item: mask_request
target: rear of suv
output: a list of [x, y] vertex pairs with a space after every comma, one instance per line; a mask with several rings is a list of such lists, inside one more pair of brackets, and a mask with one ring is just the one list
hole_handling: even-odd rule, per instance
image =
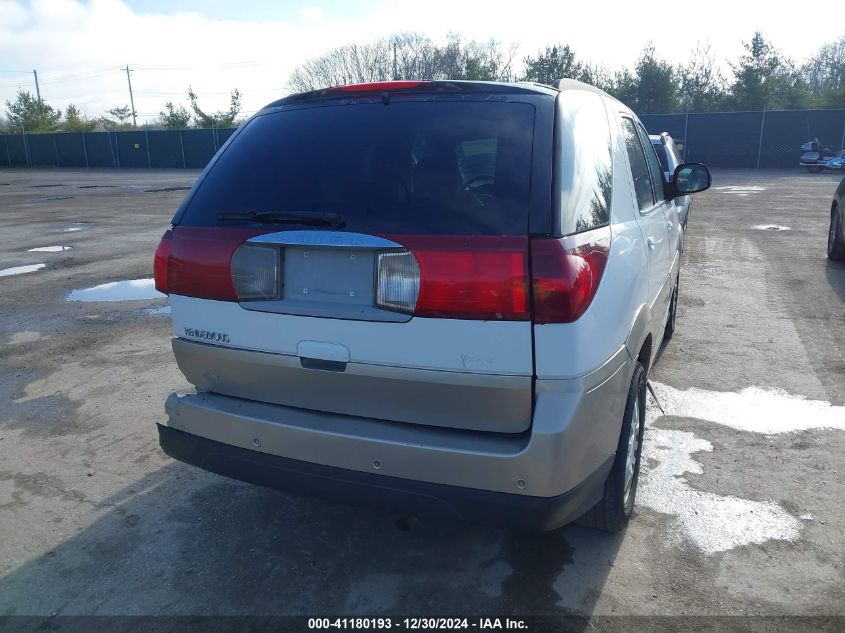
[[[472, 82], [390, 82], [339, 87], [285, 98], [266, 107], [237, 131], [208, 166], [178, 210], [155, 255], [156, 287], [170, 295], [176, 362], [197, 393], [167, 398], [167, 422], [158, 425], [161, 447], [172, 457], [217, 473], [285, 490], [416, 513], [434, 512], [480, 522], [552, 530], [581, 516], [600, 529], [619, 530], [631, 515], [639, 465], [646, 374], [661, 340], [674, 323], [681, 236], [672, 200], [679, 190], [665, 183], [647, 135], [631, 111], [602, 92], [565, 80], [560, 87]], [[691, 165], [680, 180], [689, 192], [709, 185], [706, 169]]]

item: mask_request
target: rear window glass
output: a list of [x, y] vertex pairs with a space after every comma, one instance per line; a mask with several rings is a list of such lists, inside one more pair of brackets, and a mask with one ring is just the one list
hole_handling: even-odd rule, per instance
[[231, 226], [232, 220], [218, 220], [219, 214], [262, 212], [324, 212], [341, 214], [346, 222], [344, 230], [367, 233], [430, 234], [524, 235], [527, 231], [534, 109], [530, 104], [475, 102], [394, 102], [386, 106], [382, 103], [311, 107], [262, 115], [252, 120], [218, 160], [189, 203], [181, 223], [190, 226]]

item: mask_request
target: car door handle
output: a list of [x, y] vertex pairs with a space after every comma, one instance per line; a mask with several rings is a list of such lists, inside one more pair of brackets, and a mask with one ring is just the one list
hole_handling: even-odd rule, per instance
[[654, 250], [655, 248], [655, 241], [652, 237], [648, 237], [646, 241], [647, 245], [650, 250]]

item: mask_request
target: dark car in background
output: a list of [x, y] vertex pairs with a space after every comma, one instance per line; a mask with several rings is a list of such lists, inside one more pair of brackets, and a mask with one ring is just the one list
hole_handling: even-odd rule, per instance
[[845, 178], [843, 178], [838, 187], [835, 193], [831, 208], [831, 216], [828, 237], [827, 253], [830, 259], [841, 261], [845, 261]]

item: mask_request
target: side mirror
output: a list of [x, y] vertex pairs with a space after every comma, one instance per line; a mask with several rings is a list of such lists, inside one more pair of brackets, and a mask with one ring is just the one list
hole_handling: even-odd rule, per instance
[[711, 184], [711, 175], [708, 167], [701, 163], [682, 163], [676, 168], [669, 188], [668, 195], [669, 199], [673, 199], [685, 195], [696, 193], [708, 189]]

